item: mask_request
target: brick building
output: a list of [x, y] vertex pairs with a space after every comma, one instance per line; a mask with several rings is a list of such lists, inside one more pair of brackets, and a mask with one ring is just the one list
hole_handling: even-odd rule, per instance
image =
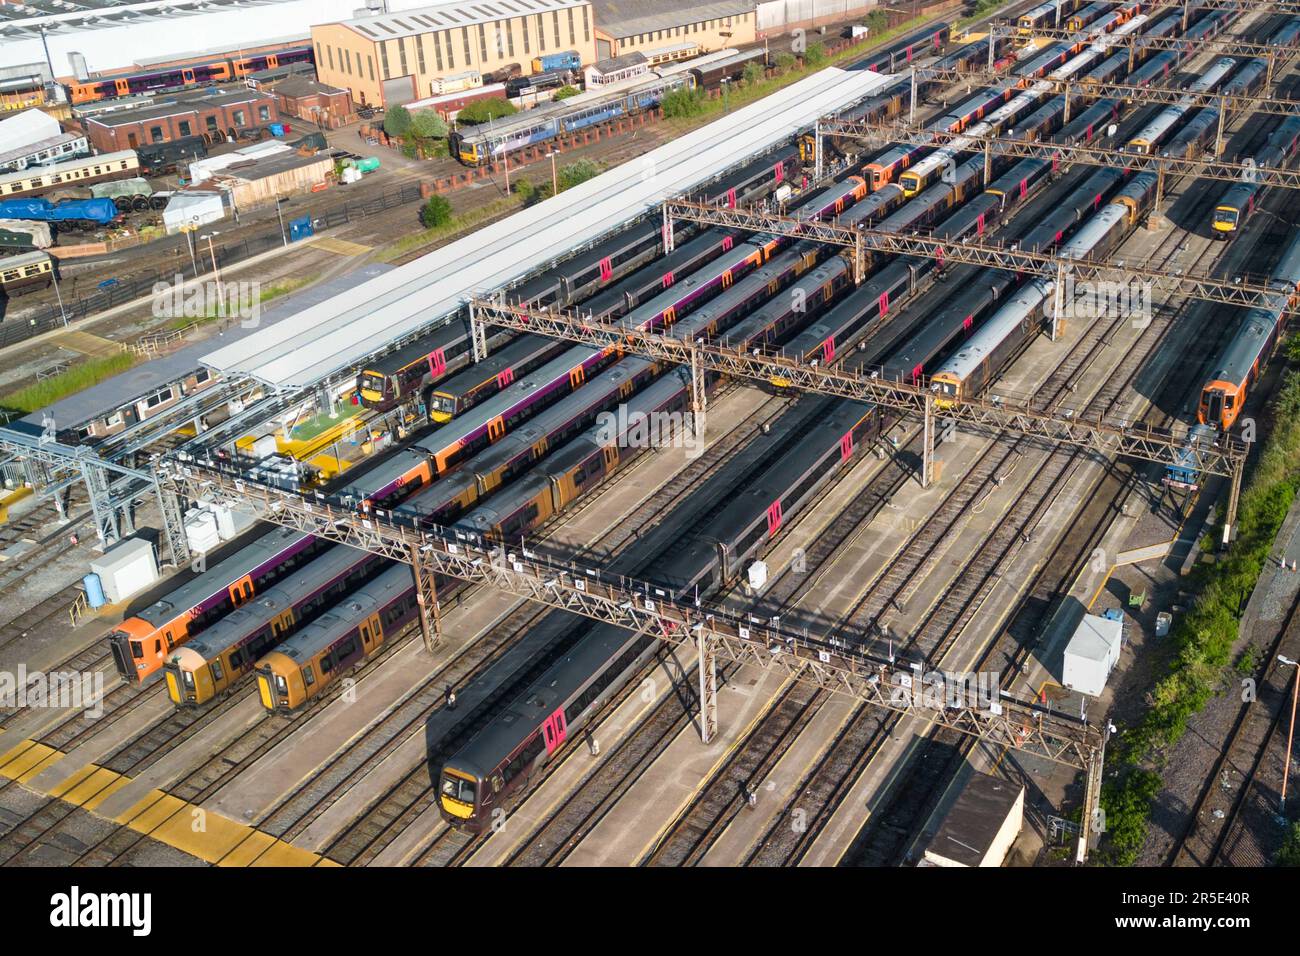
[[165, 142], [196, 135], [224, 140], [236, 138], [241, 131], [261, 128], [279, 121], [279, 105], [276, 96], [261, 91], [240, 90], [222, 93], [180, 98], [168, 104], [101, 114], [85, 120], [86, 134], [98, 151], [107, 152]]
[[281, 114], [314, 122], [328, 128], [334, 128], [348, 121], [354, 110], [349, 90], [320, 83], [305, 76], [291, 76], [272, 85], [271, 92], [276, 97]]
[[595, 25], [589, 0], [495, 0], [491, 3], [448, 3], [312, 26], [318, 80], [325, 84], [347, 88], [356, 107], [401, 104], [440, 94], [438, 80], [472, 71], [483, 77], [514, 66], [523, 74], [531, 73], [533, 59], [574, 50], [584, 65], [595, 62]]

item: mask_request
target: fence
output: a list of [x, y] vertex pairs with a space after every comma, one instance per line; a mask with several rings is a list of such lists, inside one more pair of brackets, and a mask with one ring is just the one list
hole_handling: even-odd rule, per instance
[[[155, 285], [160, 282], [171, 284], [179, 274], [188, 280], [209, 272], [213, 253], [219, 267], [224, 268], [281, 246], [284, 240], [277, 226], [273, 232], [215, 246], [211, 254], [206, 247], [195, 249], [195, 263], [189, 262], [185, 237], [159, 249], [160, 257], [171, 252], [177, 256], [175, 267], [160, 269], [85, 295], [68, 295], [66, 282], [60, 288], [63, 293], [63, 311], [57, 305], [48, 305], [15, 321], [0, 322], [0, 348], [64, 327], [67, 323], [98, 313], [152, 294]], [[420, 184], [413, 183], [364, 201], [344, 204], [312, 218], [316, 229], [333, 228], [421, 199]], [[0, 297], [0, 307], [6, 301]]]

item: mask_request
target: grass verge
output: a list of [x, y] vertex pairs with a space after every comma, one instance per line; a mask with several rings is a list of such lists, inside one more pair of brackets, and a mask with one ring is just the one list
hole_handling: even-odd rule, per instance
[[1293, 357], [1269, 411], [1274, 428], [1251, 464], [1239, 505], [1237, 538], [1215, 563], [1196, 566], [1187, 588], [1196, 595], [1188, 611], [1177, 620], [1169, 635], [1159, 677], [1148, 693], [1149, 706], [1141, 720], [1114, 739], [1107, 755], [1107, 782], [1101, 794], [1107, 829], [1097, 860], [1106, 865], [1129, 866], [1134, 864], [1145, 840], [1153, 804], [1162, 787], [1160, 773], [1192, 717], [1215, 695], [1241, 678], [1228, 673], [1240, 619], [1300, 485], [1300, 372]]
[[89, 388], [132, 367], [139, 360], [133, 353], [122, 353], [102, 358], [87, 358], [74, 364], [64, 372], [30, 384], [20, 389], [0, 396], [0, 418], [6, 421], [38, 411], [61, 399]]

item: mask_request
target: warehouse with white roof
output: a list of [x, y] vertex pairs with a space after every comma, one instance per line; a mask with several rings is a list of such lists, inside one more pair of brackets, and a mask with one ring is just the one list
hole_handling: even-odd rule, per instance
[[472, 295], [495, 291], [546, 266], [561, 251], [578, 250], [659, 206], [665, 199], [681, 194], [812, 126], [816, 118], [869, 96], [888, 80], [877, 73], [829, 68], [647, 153], [640, 161], [613, 169], [542, 203], [527, 208], [250, 337], [205, 355], [203, 364], [227, 377], [250, 377], [282, 393], [304, 389], [355, 368], [370, 355], [436, 324], [463, 309]]

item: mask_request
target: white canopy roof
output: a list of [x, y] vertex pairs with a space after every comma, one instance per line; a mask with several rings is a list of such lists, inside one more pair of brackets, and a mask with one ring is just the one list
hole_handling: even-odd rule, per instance
[[368, 355], [462, 308], [472, 294], [492, 292], [552, 260], [561, 251], [579, 248], [727, 169], [811, 127], [817, 118], [870, 95], [888, 80], [878, 73], [829, 68], [645, 154], [639, 162], [630, 162], [497, 222], [250, 337], [205, 355], [204, 364], [227, 376], [249, 376], [279, 390], [301, 389], [361, 362]]

